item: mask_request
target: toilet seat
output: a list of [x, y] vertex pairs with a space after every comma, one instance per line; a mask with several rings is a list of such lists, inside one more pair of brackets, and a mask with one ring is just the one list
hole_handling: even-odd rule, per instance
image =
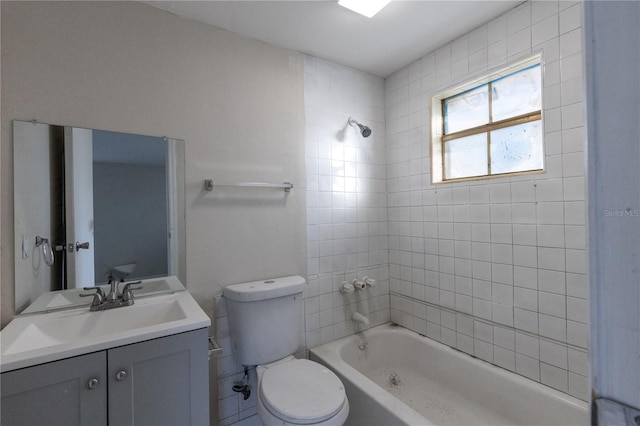
[[275, 416], [289, 423], [300, 424], [310, 424], [322, 422], [336, 415], [344, 407], [346, 400], [345, 388], [340, 380], [333, 372], [317, 363], [303, 359], [294, 359], [289, 361], [266, 366], [260, 382], [259, 392], [261, 400], [266, 408]]

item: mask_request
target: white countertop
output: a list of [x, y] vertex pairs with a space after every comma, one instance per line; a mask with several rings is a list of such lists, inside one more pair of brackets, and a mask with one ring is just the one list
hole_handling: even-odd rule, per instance
[[210, 326], [210, 319], [187, 290], [169, 294], [136, 299], [134, 305], [102, 311], [90, 312], [88, 306], [66, 310], [44, 313], [19, 316], [10, 322], [0, 333], [0, 372], [4, 372], [111, 348], [198, 329]]

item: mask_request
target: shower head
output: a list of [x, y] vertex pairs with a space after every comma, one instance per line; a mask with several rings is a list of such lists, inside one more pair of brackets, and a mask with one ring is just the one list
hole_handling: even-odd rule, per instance
[[359, 123], [354, 119], [350, 117], [349, 116], [348, 123], [350, 125], [359, 127], [360, 131], [360, 132], [364, 138], [366, 138], [371, 135], [372, 131], [371, 130], [368, 126], [363, 125]]

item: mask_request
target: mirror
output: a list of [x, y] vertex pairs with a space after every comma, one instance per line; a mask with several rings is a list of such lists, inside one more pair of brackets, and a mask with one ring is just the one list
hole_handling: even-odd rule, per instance
[[[75, 294], [83, 287], [105, 284], [111, 279], [130, 281], [176, 275], [180, 281], [185, 282], [184, 141], [173, 139], [20, 121], [13, 121], [14, 151], [15, 310], [20, 313], [44, 293], [64, 291]], [[74, 304], [90, 304], [90, 298], [74, 297]]]

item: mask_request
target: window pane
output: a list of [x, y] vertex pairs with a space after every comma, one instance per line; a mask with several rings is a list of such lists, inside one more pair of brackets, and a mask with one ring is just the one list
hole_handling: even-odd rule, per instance
[[540, 65], [536, 65], [492, 82], [492, 118], [494, 122], [531, 112], [541, 110], [541, 70]]
[[495, 174], [534, 170], [539, 170], [543, 168], [542, 129], [541, 120], [497, 130], [491, 132], [491, 173]]
[[446, 179], [460, 178], [484, 175], [488, 174], [487, 155], [487, 134], [483, 133], [456, 139], [445, 142], [445, 167]]
[[444, 100], [445, 134], [448, 134], [489, 123], [488, 85], [484, 85]]

